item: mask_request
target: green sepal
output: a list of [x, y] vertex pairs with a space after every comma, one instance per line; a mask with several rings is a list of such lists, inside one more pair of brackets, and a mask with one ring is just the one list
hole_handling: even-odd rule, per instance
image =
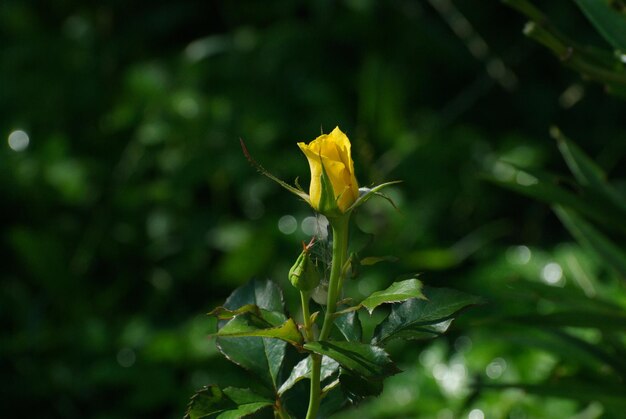
[[283, 181], [271, 173], [267, 170], [261, 165], [253, 159], [246, 146], [242, 139], [240, 139], [240, 143], [245, 156], [252, 166], [253, 165], [258, 172], [267, 177], [282, 187], [300, 198], [306, 202], [311, 206], [310, 196], [305, 192], [301, 189], [296, 180], [296, 188]]
[[403, 181], [391, 181], [376, 186], [372, 188], [368, 188], [364, 187], [359, 188], [360, 195], [358, 199], [349, 207], [346, 213], [348, 213], [354, 210], [366, 202], [372, 197], [376, 195], [383, 197], [395, 207], [395, 205], [391, 199], [385, 195], [379, 192], [384, 188], [391, 185], [400, 183]]
[[332, 184], [320, 155], [320, 164], [322, 169], [322, 173], [320, 179], [321, 191], [317, 211], [322, 214], [330, 218], [340, 216], [342, 213], [337, 204], [338, 197], [336, 198]]

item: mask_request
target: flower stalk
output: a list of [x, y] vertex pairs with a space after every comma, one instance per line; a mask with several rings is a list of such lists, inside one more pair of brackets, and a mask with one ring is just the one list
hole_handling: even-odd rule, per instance
[[[347, 257], [349, 224], [349, 213], [345, 215], [330, 219], [330, 222], [333, 234], [333, 240], [332, 257], [327, 300], [327, 306], [322, 328], [318, 340], [323, 341], [327, 339], [330, 334], [336, 309], [337, 300], [341, 293], [342, 277], [344, 271], [343, 267]], [[306, 419], [316, 419], [321, 399], [320, 378], [321, 380], [321, 365], [322, 357], [318, 354], [311, 354], [311, 382], [309, 406]]]
[[[248, 159], [260, 172], [305, 201], [318, 213], [327, 217], [332, 229], [333, 245], [326, 309], [321, 330], [316, 339], [313, 321], [310, 316], [309, 303], [311, 292], [319, 283], [320, 277], [316, 262], [310, 253], [315, 238], [307, 245], [303, 245], [303, 250], [289, 272], [289, 279], [292, 285], [300, 291], [304, 328], [304, 337], [307, 343], [328, 340], [334, 321], [337, 302], [340, 297], [348, 263], [348, 237], [350, 216], [353, 211], [374, 195], [380, 195], [391, 201], [380, 193], [380, 189], [397, 182], [389, 182], [370, 188], [359, 188], [355, 173], [351, 152], [351, 144], [348, 138], [337, 126], [331, 133], [321, 135], [309, 143], [299, 142], [298, 146], [307, 158], [311, 174], [311, 180], [308, 194], [298, 186], [294, 187], [276, 177], [266, 170], [252, 158], [242, 140], [241, 144], [244, 153]], [[310, 397], [306, 419], [316, 419], [322, 398], [321, 385], [321, 373], [322, 355], [311, 352]]]
[[310, 314], [309, 305], [310, 293], [305, 291], [300, 291], [300, 294], [302, 309], [305, 334], [306, 341], [309, 342], [314, 340], [313, 326], [311, 322], [311, 318]]
[[336, 303], [340, 294], [342, 281], [343, 266], [347, 257], [349, 223], [349, 214], [329, 220], [330, 221], [333, 234], [333, 242], [331, 268], [327, 301], [327, 308], [324, 319], [322, 330], [320, 334], [319, 340], [326, 340], [330, 333], [336, 308]]

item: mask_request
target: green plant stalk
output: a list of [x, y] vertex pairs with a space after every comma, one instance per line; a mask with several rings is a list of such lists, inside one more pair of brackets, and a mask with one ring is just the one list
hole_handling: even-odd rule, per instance
[[[327, 301], [327, 307], [321, 332], [318, 340], [323, 341], [327, 339], [330, 333], [332, 327], [337, 300], [341, 290], [343, 267], [347, 256], [349, 223], [349, 213], [329, 220], [332, 228], [333, 236], [333, 245], [332, 252], [331, 271], [329, 281]], [[309, 406], [306, 419], [316, 419], [320, 404], [321, 398], [320, 382], [322, 357], [318, 354], [311, 354], [312, 363], [311, 374], [311, 382]]]
[[321, 387], [320, 383], [321, 373], [321, 366], [322, 356], [318, 354], [311, 354], [311, 377], [309, 406], [307, 412], [306, 419], [315, 419], [320, 406], [321, 396]]
[[328, 339], [333, 322], [333, 319], [336, 308], [336, 303], [341, 290], [343, 268], [347, 255], [348, 236], [349, 226], [349, 215], [343, 215], [343, 216], [331, 219], [330, 221], [333, 233], [333, 243], [331, 267], [327, 300], [327, 307], [322, 328], [319, 339], [321, 341]]
[[312, 328], [309, 305], [310, 292], [300, 291], [300, 294], [302, 309], [304, 326], [305, 330], [305, 339], [309, 342], [314, 340], [313, 328]]
[[[315, 354], [311, 354], [312, 365], [311, 368], [311, 380], [310, 395], [309, 412], [307, 415], [307, 419], [310, 413], [315, 417], [319, 408], [321, 363], [321, 356]], [[300, 295], [301, 301], [306, 341], [310, 342], [314, 340], [313, 326], [311, 323], [309, 304], [310, 292], [300, 291]], [[312, 411], [312, 406], [318, 406]]]
[[609, 82], [621, 84], [626, 84], [626, 75], [601, 66], [586, 59], [577, 48], [567, 45], [547, 28], [545, 28], [533, 22], [529, 22], [524, 29], [524, 34], [530, 37], [543, 45], [549, 49], [563, 61], [567, 65], [579, 71], [588, 77], [603, 82]]

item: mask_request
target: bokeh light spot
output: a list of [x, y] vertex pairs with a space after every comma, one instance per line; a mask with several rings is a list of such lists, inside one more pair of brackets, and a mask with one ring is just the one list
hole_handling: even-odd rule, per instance
[[506, 253], [506, 257], [509, 263], [516, 264], [525, 265], [530, 261], [532, 254], [531, 250], [527, 246], [522, 245], [516, 246], [508, 248]]
[[467, 352], [471, 350], [472, 346], [472, 340], [467, 336], [461, 336], [455, 340], [454, 345], [456, 351], [461, 352]]
[[316, 235], [318, 230], [318, 223], [317, 218], [313, 216], [309, 216], [309, 217], [304, 218], [301, 223], [301, 228], [302, 232], [309, 236]]
[[509, 164], [500, 161], [496, 161], [492, 169], [493, 174], [498, 180], [503, 181], [509, 181], [513, 179], [515, 175], [515, 169]]
[[199, 105], [195, 98], [188, 95], [182, 95], [175, 100], [174, 105], [178, 113], [185, 118], [189, 119], [193, 118], [197, 116], [199, 112]]
[[486, 370], [486, 374], [489, 378], [494, 379], [500, 378], [506, 369], [507, 365], [506, 361], [502, 358], [498, 357], [493, 360], [492, 362], [487, 365]]
[[443, 391], [452, 396], [458, 396], [463, 390], [466, 383], [467, 375], [467, 369], [463, 362], [457, 361], [448, 365], [444, 363], [438, 363], [433, 367], [432, 372], [433, 377], [435, 378]]
[[554, 262], [550, 262], [544, 266], [541, 272], [541, 276], [544, 281], [545, 282], [550, 285], [556, 285], [560, 284], [563, 277], [563, 272], [561, 267], [558, 263]]
[[293, 234], [297, 229], [298, 225], [297, 221], [295, 217], [291, 215], [284, 215], [279, 219], [278, 224], [278, 228], [281, 233], [288, 235]]
[[10, 148], [14, 151], [19, 152], [23, 151], [29, 146], [30, 140], [28, 135], [25, 131], [21, 130], [15, 130], [9, 134], [8, 139], [8, 144]]
[[527, 173], [522, 171], [518, 171], [516, 175], [515, 181], [520, 185], [523, 186], [531, 186], [538, 183], [538, 179], [535, 177]]

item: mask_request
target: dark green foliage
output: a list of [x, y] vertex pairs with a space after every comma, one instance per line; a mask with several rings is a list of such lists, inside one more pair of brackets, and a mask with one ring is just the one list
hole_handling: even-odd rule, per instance
[[334, 322], [337, 328], [346, 340], [351, 341], [362, 341], [362, 326], [358, 315], [356, 311], [351, 311], [344, 314], [340, 315], [336, 317]]
[[[548, 289], [540, 289], [534, 284], [521, 284], [518, 295], [523, 295], [523, 288], [529, 288], [536, 297], [552, 300], [554, 304], [547, 312], [539, 313], [530, 312], [511, 314], [506, 318], [498, 317], [492, 318], [488, 321], [503, 324], [511, 322], [533, 328], [520, 341], [543, 347], [573, 362], [577, 367], [559, 377], [542, 383], [476, 384], [480, 388], [519, 388], [532, 393], [572, 399], [588, 403], [597, 402], [601, 404], [608, 417], [619, 417], [624, 408], [623, 395], [626, 390], [626, 365], [622, 357], [626, 349], [626, 343], [623, 337], [626, 330], [626, 312], [623, 306], [621, 291], [601, 299], [595, 298], [594, 284], [598, 281], [593, 277], [592, 282], [580, 284], [584, 293], [561, 292], [555, 293]], [[514, 180], [497, 180], [500, 184], [551, 204], [556, 215], [573, 237], [615, 277], [617, 289], [622, 289], [626, 276], [626, 249], [621, 245], [626, 237], [626, 207], [624, 203], [624, 195], [610, 184], [605, 173], [596, 163], [557, 129], [553, 129], [553, 135], [558, 142], [559, 149], [574, 178], [570, 182], [572, 193], [553, 181], [557, 176], [546, 176], [523, 178], [516, 176]], [[599, 332], [599, 338], [591, 340], [586, 336], [574, 334], [571, 330], [593, 330]]]
[[399, 338], [408, 339], [427, 339], [436, 337], [444, 333], [450, 326], [456, 314], [464, 308], [483, 302], [480, 298], [457, 291], [448, 289], [433, 289], [426, 290], [426, 299], [412, 299], [393, 307], [388, 317], [376, 327], [372, 343], [383, 344], [393, 339]]
[[[0, 2], [0, 249], [3, 255], [0, 273], [0, 398], [3, 416], [61, 418], [181, 418], [193, 391], [218, 383], [271, 398], [271, 373], [262, 381], [224, 359], [210, 335], [217, 320], [204, 315], [250, 278], [271, 278], [287, 289], [287, 273], [307, 236], [301, 229], [311, 210], [255, 171], [243, 157], [238, 139], [243, 138], [257, 160], [284, 180], [308, 186], [308, 165], [295, 146], [339, 125], [353, 140], [355, 166], [361, 187], [396, 178], [404, 182], [386, 190], [399, 209], [373, 198], [357, 212], [352, 237], [361, 260], [386, 256], [379, 264], [358, 267], [361, 275], [345, 284], [356, 303], [414, 272], [430, 287], [458, 289], [488, 301], [463, 313], [439, 339], [412, 341], [392, 340], [384, 347], [404, 372], [391, 377], [376, 400], [352, 394], [364, 407], [342, 413], [343, 417], [406, 418], [466, 417], [475, 408], [490, 418], [622, 417], [623, 405], [613, 402], [624, 390], [625, 338], [621, 320], [626, 309], [623, 278], [624, 226], [621, 209], [626, 189], [624, 103], [619, 95], [625, 71], [611, 33], [575, 1], [538, 2], [523, 15], [499, 2], [439, 1], [260, 1], [61, 2], [6, 0]], [[360, 324], [365, 342], [395, 304], [338, 318], [337, 338], [343, 322]], [[574, 55], [554, 55], [521, 32], [530, 19], [529, 35], [564, 34], [555, 48], [574, 46]], [[302, 414], [299, 395], [308, 393], [307, 380], [299, 380], [285, 395], [290, 411]], [[289, 371], [303, 357], [289, 342], [276, 344]], [[7, 137], [17, 129], [27, 132], [31, 142], [23, 152], [10, 149]], [[339, 385], [327, 395], [326, 412], [336, 410], [345, 395]], [[527, 193], [529, 176], [548, 175], [540, 193]], [[572, 139], [554, 143], [548, 129], [555, 124]], [[515, 77], [507, 89], [499, 82], [500, 64]], [[587, 6], [613, 5], [613, 22], [623, 1], [589, 1]], [[360, 378], [342, 373], [338, 377], [349, 393]], [[485, 183], [495, 160], [500, 178]], [[289, 317], [299, 318], [296, 306], [288, 306]], [[280, 371], [277, 382], [285, 382], [289, 375]], [[511, 179], [521, 179], [514, 194]], [[432, 5], [450, 3], [446, 11]]]
[[327, 356], [335, 360], [344, 368], [365, 378], [372, 378], [380, 381], [384, 378], [398, 372], [398, 371], [386, 352], [377, 346], [365, 344], [358, 342], [326, 342], [322, 341], [308, 343], [304, 345], [305, 349]]
[[599, 47], [586, 44], [580, 40], [575, 32], [569, 33], [561, 31], [552, 19], [527, 0], [504, 0], [502, 1], [531, 19], [523, 30], [525, 34], [550, 50], [567, 66], [578, 72], [585, 78], [591, 79], [604, 84], [608, 92], [624, 97], [626, 92], [626, 72], [624, 51], [626, 51], [626, 14], [621, 0], [575, 0], [575, 2], [603, 38], [614, 50], [610, 50], [603, 46]]
[[[286, 317], [282, 300], [282, 292], [273, 282], [253, 280], [234, 291], [222, 306], [208, 313], [221, 319], [216, 334], [218, 348], [227, 359], [249, 371], [254, 380], [261, 380], [266, 393], [273, 394], [273, 403], [277, 415], [286, 415], [290, 406], [308, 406], [308, 394], [300, 391], [297, 384], [303, 380], [310, 381], [312, 366], [311, 354], [322, 355], [320, 382], [325, 388], [321, 406], [330, 412], [349, 404], [356, 404], [368, 397], [380, 394], [385, 379], [400, 372], [387, 353], [380, 345], [397, 338], [412, 339], [437, 337], [445, 332], [460, 309], [482, 302], [479, 298], [448, 289], [429, 289], [426, 297], [421, 293], [422, 285], [415, 278], [394, 283], [385, 290], [373, 293], [360, 304], [337, 312], [334, 323], [341, 335], [339, 340], [305, 342], [293, 319]], [[201, 390], [192, 397], [187, 413], [192, 419], [231, 409], [231, 399], [225, 398], [218, 387], [209, 387]], [[366, 308], [370, 314], [377, 305], [395, 302], [405, 301], [393, 308], [390, 315], [377, 326], [372, 343], [362, 343], [362, 327], [357, 313], [360, 308]], [[286, 360], [287, 343], [293, 345], [302, 355], [297, 365], [290, 365]], [[268, 406], [262, 401], [245, 399], [242, 405], [235, 400], [241, 412]]]

